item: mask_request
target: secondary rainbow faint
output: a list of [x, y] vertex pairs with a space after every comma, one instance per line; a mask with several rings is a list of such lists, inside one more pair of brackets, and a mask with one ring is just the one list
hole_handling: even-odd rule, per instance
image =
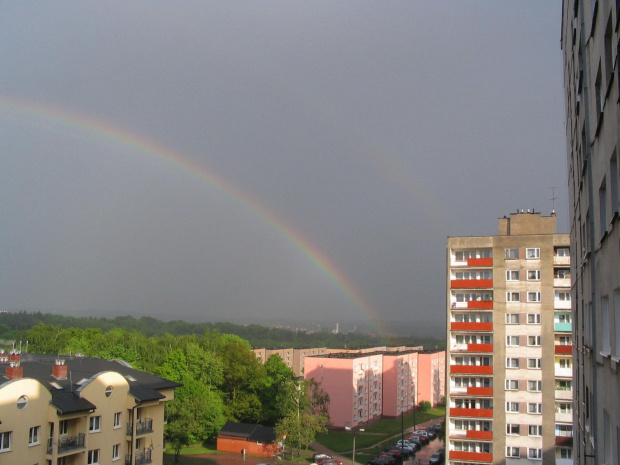
[[56, 131], [63, 129], [73, 132], [76, 136], [86, 135], [91, 142], [112, 141], [130, 148], [135, 152], [144, 155], [146, 159], [153, 158], [162, 160], [174, 169], [182, 170], [186, 174], [203, 180], [240, 204], [257, 218], [263, 221], [289, 242], [333, 283], [373, 326], [378, 335], [390, 334], [381, 323], [377, 313], [355, 284], [341, 271], [331, 259], [300, 233], [263, 204], [213, 170], [163, 145], [152, 139], [88, 115], [81, 114], [38, 102], [27, 101], [0, 95], [0, 115], [10, 118], [23, 116], [34, 117], [40, 123], [46, 124], [45, 129]]

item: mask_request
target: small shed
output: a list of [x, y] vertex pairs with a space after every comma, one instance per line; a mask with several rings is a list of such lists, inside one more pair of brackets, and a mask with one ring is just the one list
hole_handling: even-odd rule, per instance
[[275, 428], [256, 424], [252, 424], [232, 422], [227, 422], [218, 434], [217, 441], [217, 450], [220, 451], [254, 455], [268, 456], [272, 456], [276, 454], [280, 451], [276, 438]]

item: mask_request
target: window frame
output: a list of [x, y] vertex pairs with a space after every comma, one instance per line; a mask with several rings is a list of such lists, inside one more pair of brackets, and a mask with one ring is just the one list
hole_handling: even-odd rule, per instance
[[527, 358], [527, 368], [530, 369], [542, 369], [542, 359], [540, 358], [535, 357], [533, 358]]
[[30, 427], [29, 432], [28, 444], [29, 448], [31, 446], [40, 445], [40, 439], [41, 427], [40, 425], [38, 426]]
[[506, 457], [511, 458], [520, 458], [520, 447], [510, 446], [506, 446]]
[[[527, 316], [527, 322], [526, 324], [536, 325], [540, 325], [542, 320], [542, 316], [541, 313], [528, 313]], [[530, 320], [534, 320], [535, 321], [530, 321]]]
[[[519, 380], [517, 379], [505, 379], [505, 390], [514, 391], [518, 391], [519, 389]], [[516, 387], [513, 387], [514, 386], [516, 382]]]
[[[520, 323], [520, 314], [518, 313], [506, 313], [505, 316], [505, 321], [507, 325], [519, 325]], [[517, 321], [516, 322], [512, 321], [513, 319]]]
[[98, 416], [93, 416], [89, 417], [89, 433], [93, 433], [100, 432], [101, 430], [101, 417], [100, 415]]
[[6, 431], [4, 432], [0, 432], [0, 453], [7, 452], [11, 451], [12, 450], [11, 445], [12, 447], [12, 431]]
[[[542, 274], [540, 269], [534, 269], [532, 270], [527, 270], [527, 281], [541, 281], [541, 274]], [[532, 278], [530, 276], [530, 274], [533, 273], [536, 275]]]
[[120, 460], [120, 443], [118, 444], [114, 444], [112, 447], [112, 459], [113, 461]]
[[[506, 347], [519, 347], [520, 345], [520, 336], [516, 335], [507, 335], [506, 338]], [[516, 340], [516, 344], [514, 343]]]
[[[540, 250], [540, 248], [535, 247], [537, 248], [526, 248], [526, 259], [529, 260], [539, 260], [541, 255]], [[532, 256], [529, 255], [534, 255]]]
[[113, 428], [116, 429], [121, 428], [122, 424], [122, 412], [115, 412], [114, 415], [113, 424]]
[[87, 456], [87, 464], [90, 465], [98, 465], [100, 462], [100, 449], [93, 449], [88, 451]]
[[[505, 410], [506, 413], [519, 413], [520, 411], [520, 402], [508, 401], [506, 401]], [[513, 410], [514, 407], [516, 407], [516, 410]]]
[[[542, 460], [542, 449], [540, 448], [528, 448], [528, 459], [531, 460]], [[534, 452], [533, 454], [531, 453]]]
[[[528, 436], [535, 437], [542, 437], [542, 425], [528, 425]], [[532, 428], [534, 428], [535, 429], [534, 434], [532, 434]]]
[[[520, 358], [516, 357], [506, 357], [506, 364], [505, 368], [508, 369], [520, 369]], [[516, 363], [514, 366], [512, 365], [515, 361]]]
[[[506, 270], [506, 281], [514, 282], [515, 281], [519, 281], [520, 279], [520, 270]], [[514, 276], [516, 273], [516, 279]]]
[[527, 413], [529, 414], [542, 415], [543, 411], [542, 403], [534, 402], [528, 402], [527, 405]]
[[506, 302], [520, 302], [520, 292], [518, 291], [507, 291], [506, 294]]
[[515, 436], [520, 436], [520, 424], [515, 424], [507, 423], [506, 426], [506, 435]]
[[515, 260], [519, 259], [519, 249], [517, 248], [506, 248], [504, 258], [505, 256], [505, 260]]
[[[542, 336], [540, 335], [528, 335], [527, 338], [527, 346], [532, 347], [538, 347], [542, 346]], [[533, 338], [533, 342], [532, 344], [532, 340]]]
[[542, 292], [540, 291], [527, 291], [527, 302], [530, 303], [540, 303], [542, 300]]
[[530, 392], [542, 392], [542, 380], [528, 380], [527, 385], [527, 391]]

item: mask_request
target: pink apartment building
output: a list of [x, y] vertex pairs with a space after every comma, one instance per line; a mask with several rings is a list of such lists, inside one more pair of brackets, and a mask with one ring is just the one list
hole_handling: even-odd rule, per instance
[[330, 396], [330, 418], [332, 426], [338, 427], [363, 425], [385, 416], [396, 416], [403, 412], [411, 410], [422, 401], [428, 401], [434, 405], [438, 404], [445, 393], [445, 350], [421, 351], [405, 350], [400, 352], [384, 351], [369, 353], [340, 353], [305, 357], [305, 379], [313, 379], [320, 383], [322, 387]]

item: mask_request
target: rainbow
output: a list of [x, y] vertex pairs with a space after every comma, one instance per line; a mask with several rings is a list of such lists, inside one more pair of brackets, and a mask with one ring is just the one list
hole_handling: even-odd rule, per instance
[[378, 334], [389, 334], [382, 326], [376, 312], [360, 291], [334, 263], [331, 259], [297, 231], [264, 205], [230, 182], [221, 175], [153, 140], [98, 119], [51, 106], [0, 96], [0, 112], [32, 117], [50, 124], [55, 129], [59, 127], [97, 139], [114, 142], [130, 148], [148, 158], [158, 159], [169, 165], [203, 181], [230, 197], [268, 225], [288, 241], [331, 281], [363, 314], [374, 326]]

